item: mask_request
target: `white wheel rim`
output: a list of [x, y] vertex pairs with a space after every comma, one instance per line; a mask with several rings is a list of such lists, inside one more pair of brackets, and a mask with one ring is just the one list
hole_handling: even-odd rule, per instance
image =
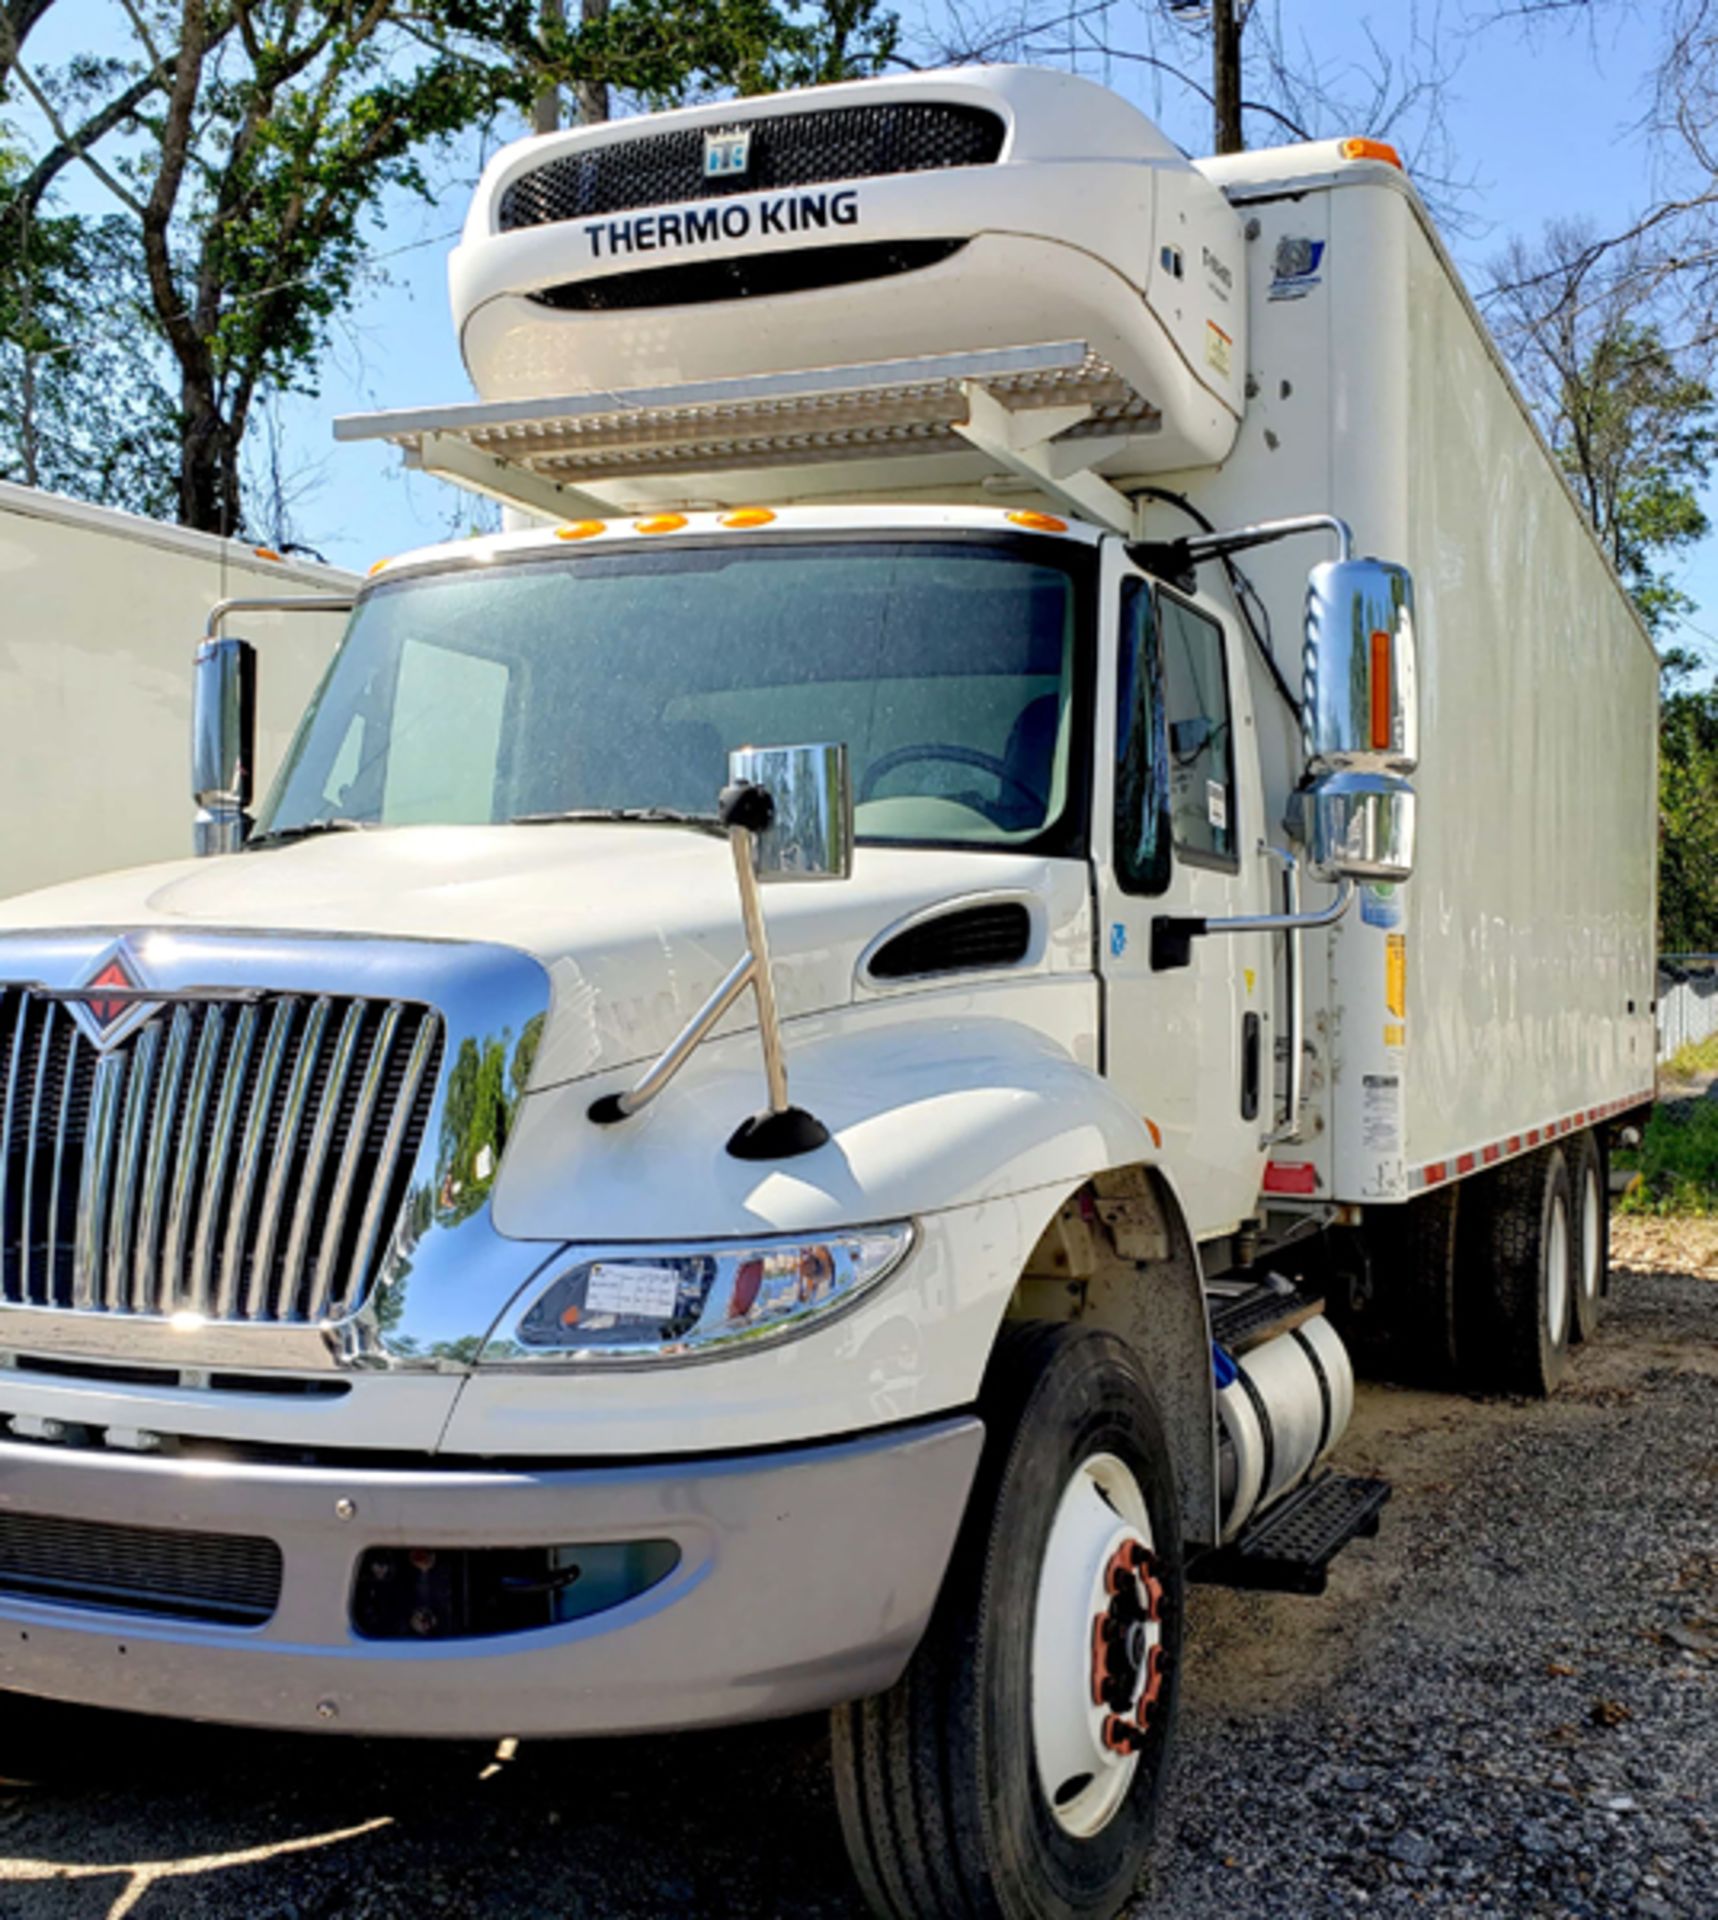
[[1581, 1284], [1584, 1297], [1588, 1304], [1596, 1303], [1599, 1297], [1603, 1254], [1601, 1242], [1602, 1223], [1601, 1198], [1596, 1170], [1589, 1164], [1584, 1176], [1582, 1202]]
[[[1154, 1543], [1144, 1496], [1133, 1472], [1116, 1455], [1097, 1454], [1082, 1462], [1069, 1478], [1058, 1504], [1041, 1559], [1033, 1625], [1031, 1676], [1031, 1727], [1039, 1783], [1054, 1820], [1070, 1835], [1085, 1840], [1102, 1830], [1122, 1806], [1138, 1765], [1137, 1753], [1118, 1751], [1105, 1737], [1106, 1726], [1117, 1717], [1114, 1704], [1094, 1702], [1094, 1637], [1099, 1621], [1112, 1613], [1112, 1597], [1105, 1582], [1119, 1552], [1151, 1551]], [[1161, 1635], [1161, 1623], [1149, 1620], [1131, 1627], [1117, 1683], [1128, 1687], [1127, 1712], [1120, 1717], [1140, 1727], [1149, 1708], [1147, 1678]], [[1134, 1654], [1140, 1667], [1130, 1684], [1126, 1678]]]
[[1566, 1202], [1560, 1192], [1554, 1201], [1547, 1243], [1548, 1269], [1546, 1291], [1546, 1303], [1550, 1344], [1555, 1348], [1562, 1344], [1566, 1336], [1569, 1301], [1569, 1265], [1570, 1243]]

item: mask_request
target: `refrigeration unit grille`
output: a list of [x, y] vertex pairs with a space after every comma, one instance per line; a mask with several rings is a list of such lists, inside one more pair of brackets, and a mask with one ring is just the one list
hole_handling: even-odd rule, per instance
[[164, 1320], [182, 1312], [229, 1324], [304, 1324], [343, 1318], [364, 1299], [404, 1202], [434, 1093], [442, 1043], [440, 1018], [422, 1006], [380, 999], [284, 994], [235, 999], [175, 997], [111, 1046], [94, 1045], [71, 1000], [41, 989], [0, 988], [0, 1305]]
[[709, 178], [705, 171], [705, 135], [722, 129], [710, 122], [653, 135], [612, 141], [564, 154], [518, 177], [503, 192], [497, 216], [503, 232], [632, 210], [760, 190], [782, 189], [995, 163], [1007, 134], [1003, 119], [990, 109], [950, 102], [900, 103], [765, 115], [734, 122], [751, 136], [746, 169]]

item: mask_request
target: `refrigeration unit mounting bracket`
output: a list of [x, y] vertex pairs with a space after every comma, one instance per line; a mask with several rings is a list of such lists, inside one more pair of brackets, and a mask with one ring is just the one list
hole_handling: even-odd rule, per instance
[[638, 488], [678, 482], [693, 501], [744, 472], [789, 470], [785, 490], [795, 499], [922, 486], [926, 456], [978, 456], [990, 470], [980, 480], [1022, 479], [1068, 510], [1131, 537], [1138, 526], [1129, 498], [1093, 469], [1123, 445], [1159, 430], [1161, 413], [1082, 341], [1069, 341], [609, 392], [348, 415], [335, 420], [336, 440], [385, 440], [401, 448], [408, 465], [531, 512], [563, 520], [633, 511]]

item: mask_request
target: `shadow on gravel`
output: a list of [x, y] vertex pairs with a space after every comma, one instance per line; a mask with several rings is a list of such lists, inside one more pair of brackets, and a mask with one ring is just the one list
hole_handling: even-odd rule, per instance
[[22, 1784], [0, 1786], [0, 1912], [9, 1920], [81, 1920], [121, 1908], [126, 1920], [176, 1920], [185, 1913], [259, 1920], [491, 1913], [512, 1916], [723, 1914], [857, 1916], [828, 1785], [822, 1719], [667, 1740], [522, 1744], [507, 1757], [492, 1744], [423, 1744], [274, 1736], [55, 1708], [0, 1695], [0, 1773]]

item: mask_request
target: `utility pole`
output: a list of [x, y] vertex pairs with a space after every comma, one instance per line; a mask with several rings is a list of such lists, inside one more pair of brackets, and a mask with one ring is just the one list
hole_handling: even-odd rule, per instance
[[[532, 131], [538, 134], [559, 131], [561, 117], [561, 98], [559, 86], [552, 81], [546, 81], [533, 102]], [[545, 30], [544, 41], [552, 41], [554, 30], [565, 26], [565, 0], [540, 0], [539, 21]]]
[[1211, 10], [1215, 151], [1219, 154], [1243, 151], [1241, 76], [1241, 44], [1248, 9], [1247, 0], [1212, 0]]

